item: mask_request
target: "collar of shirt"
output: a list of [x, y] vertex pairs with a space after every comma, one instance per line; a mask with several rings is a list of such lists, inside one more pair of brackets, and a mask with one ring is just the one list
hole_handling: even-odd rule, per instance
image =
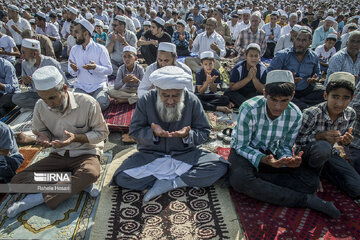
[[323, 102], [325, 103], [322, 103], [320, 107], [324, 114], [324, 117], [326, 121], [329, 121], [333, 123], [334, 124], [339, 122], [340, 123], [345, 121], [349, 121], [348, 115], [346, 114], [345, 113], [345, 112], [348, 108], [345, 109], [338, 118], [334, 121], [330, 118], [329, 113], [327, 107], [327, 102]]
[[[349, 58], [350, 56], [351, 60], [352, 58], [349, 54], [347, 48], [345, 48], [340, 51], [343, 51], [346, 56], [347, 54]], [[357, 55], [357, 60], [360, 59], [360, 51]]]

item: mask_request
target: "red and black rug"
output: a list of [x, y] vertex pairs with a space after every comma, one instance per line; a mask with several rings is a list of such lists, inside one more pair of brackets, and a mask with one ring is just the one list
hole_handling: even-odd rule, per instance
[[117, 104], [114, 100], [111, 100], [111, 102], [108, 108], [103, 112], [104, 118], [107, 124], [110, 131], [113, 132], [121, 132], [125, 131], [126, 132], [128, 131], [132, 116], [135, 110], [136, 104], [128, 105], [130, 104], [125, 103], [121, 104]]

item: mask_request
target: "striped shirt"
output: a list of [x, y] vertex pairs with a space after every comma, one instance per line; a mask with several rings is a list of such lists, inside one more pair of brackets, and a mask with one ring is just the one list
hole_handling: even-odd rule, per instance
[[269, 150], [280, 159], [288, 156], [292, 156], [292, 148], [301, 125], [302, 117], [302, 113], [296, 105], [290, 102], [288, 106], [280, 116], [273, 120], [269, 118], [266, 107], [267, 101], [264, 96], [256, 96], [256, 97], [249, 99], [240, 106], [237, 123], [232, 133], [231, 147], [235, 149], [238, 154], [247, 159], [257, 168], [262, 157], [267, 156], [263, 152]]
[[[360, 149], [360, 114], [355, 114], [357, 115], [356, 118], [353, 128], [352, 135], [354, 136], [354, 140], [350, 143], [350, 146], [355, 148]], [[350, 105], [356, 112], [356, 113], [360, 113], [360, 81], [358, 81], [358, 83], [356, 87], [356, 91], [355, 92], [354, 97]]]
[[261, 50], [261, 57], [265, 52], [267, 47], [265, 30], [259, 29], [258, 29], [256, 33], [253, 33], [249, 27], [241, 31], [240, 32], [234, 46], [237, 51], [238, 51], [240, 56], [244, 55], [246, 51], [247, 46], [251, 43], [256, 43], [260, 46]]

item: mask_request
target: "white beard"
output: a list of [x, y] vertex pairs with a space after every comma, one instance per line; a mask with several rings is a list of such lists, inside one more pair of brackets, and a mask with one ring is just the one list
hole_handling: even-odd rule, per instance
[[25, 65], [26, 63], [27, 68], [32, 69], [30, 68], [34, 67], [35, 63], [36, 63], [36, 59], [32, 58], [28, 61], [25, 60]]
[[68, 98], [67, 96], [63, 98], [61, 105], [57, 108], [52, 108], [48, 106], [48, 108], [49, 110], [54, 112], [61, 113], [67, 108], [68, 102]]
[[180, 100], [176, 105], [176, 106], [171, 108], [167, 107], [166, 106], [161, 100], [161, 98], [159, 94], [159, 92], [157, 96], [156, 107], [157, 111], [162, 121], [167, 123], [171, 122], [175, 122], [180, 121], [180, 120], [182, 117], [182, 109], [183, 111], [185, 105], [184, 102], [184, 94], [183, 92]]

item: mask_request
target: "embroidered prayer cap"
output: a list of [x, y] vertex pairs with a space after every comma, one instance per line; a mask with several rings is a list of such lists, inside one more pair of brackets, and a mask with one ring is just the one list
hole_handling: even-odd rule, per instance
[[89, 12], [88, 11], [85, 15], [85, 19], [88, 20], [92, 19], [93, 17], [93, 15]]
[[40, 50], [40, 42], [38, 40], [32, 39], [23, 39], [22, 42], [22, 47], [28, 48], [31, 49]]
[[144, 21], [143, 24], [143, 26], [151, 26], [151, 22], [149, 21]]
[[177, 24], [180, 24], [184, 26], [185, 28], [186, 24], [184, 20], [179, 20], [178, 19]]
[[8, 9], [13, 10], [11, 11], [19, 12], [20, 10], [18, 7], [12, 4], [10, 4], [9, 6], [8, 4]]
[[193, 81], [192, 76], [188, 74], [182, 69], [176, 66], [167, 66], [159, 69], [158, 69], [151, 74], [149, 78], [150, 82], [155, 86], [165, 90], [170, 89], [183, 89], [187, 86]]
[[72, 14], [77, 15], [78, 14], [78, 10], [76, 8], [69, 6], [67, 8], [69, 12], [74, 13]]
[[211, 51], [205, 51], [201, 53], [200, 54], [200, 58], [201, 60], [206, 59], [214, 59], [214, 53]]
[[347, 72], [335, 72], [331, 74], [328, 79], [328, 85], [331, 82], [346, 81], [355, 86], [355, 79], [354, 75], [351, 74]]
[[325, 19], [325, 21], [330, 21], [335, 22], [335, 18], [330, 16], [327, 16]]
[[325, 38], [328, 39], [332, 39], [337, 40], [337, 34], [333, 33], [329, 33], [327, 37]]
[[123, 52], [131, 52], [135, 54], [136, 56], [137, 54], [137, 52], [135, 47], [131, 46], [126, 46], [123, 48]]
[[256, 11], [252, 13], [251, 16], [251, 17], [255, 16], [259, 18], [261, 21], [261, 15], [260, 11]]
[[39, 11], [34, 15], [37, 16], [41, 18], [46, 19], [46, 14], [40, 11]]
[[261, 52], [261, 50], [260, 46], [256, 43], [252, 43], [248, 44], [248, 46], [246, 47], [246, 51], [247, 50], [251, 48], [256, 49], [260, 52]]
[[277, 11], [272, 11], [271, 15], [274, 15], [279, 16], [279, 12]]
[[89, 31], [90, 34], [92, 34], [94, 30], [94, 26], [87, 20], [83, 18], [81, 19], [80, 19], [78, 23], [82, 25], [85, 29]]
[[124, 16], [116, 15], [114, 19], [115, 20], [117, 20], [118, 21], [126, 24], [126, 18]]
[[159, 42], [158, 51], [170, 52], [175, 53], [176, 53], [176, 45], [172, 43], [168, 42], [161, 42], [160, 44]]
[[35, 19], [30, 19], [29, 22], [31, 24], [35, 24]]
[[43, 90], [48, 90], [53, 88], [60, 83], [63, 79], [63, 77], [59, 71], [55, 66], [45, 66], [38, 69], [34, 72], [32, 76], [32, 80], [35, 86], [36, 90], [45, 91]]
[[166, 25], [165, 24], [165, 21], [161, 18], [160, 17], [156, 17], [153, 21], [154, 21], [161, 25], [162, 26]]
[[266, 84], [281, 82], [287, 83], [286, 82], [290, 83], [294, 83], [293, 75], [292, 72], [291, 72], [287, 70], [275, 70], [268, 72], [266, 79]]

